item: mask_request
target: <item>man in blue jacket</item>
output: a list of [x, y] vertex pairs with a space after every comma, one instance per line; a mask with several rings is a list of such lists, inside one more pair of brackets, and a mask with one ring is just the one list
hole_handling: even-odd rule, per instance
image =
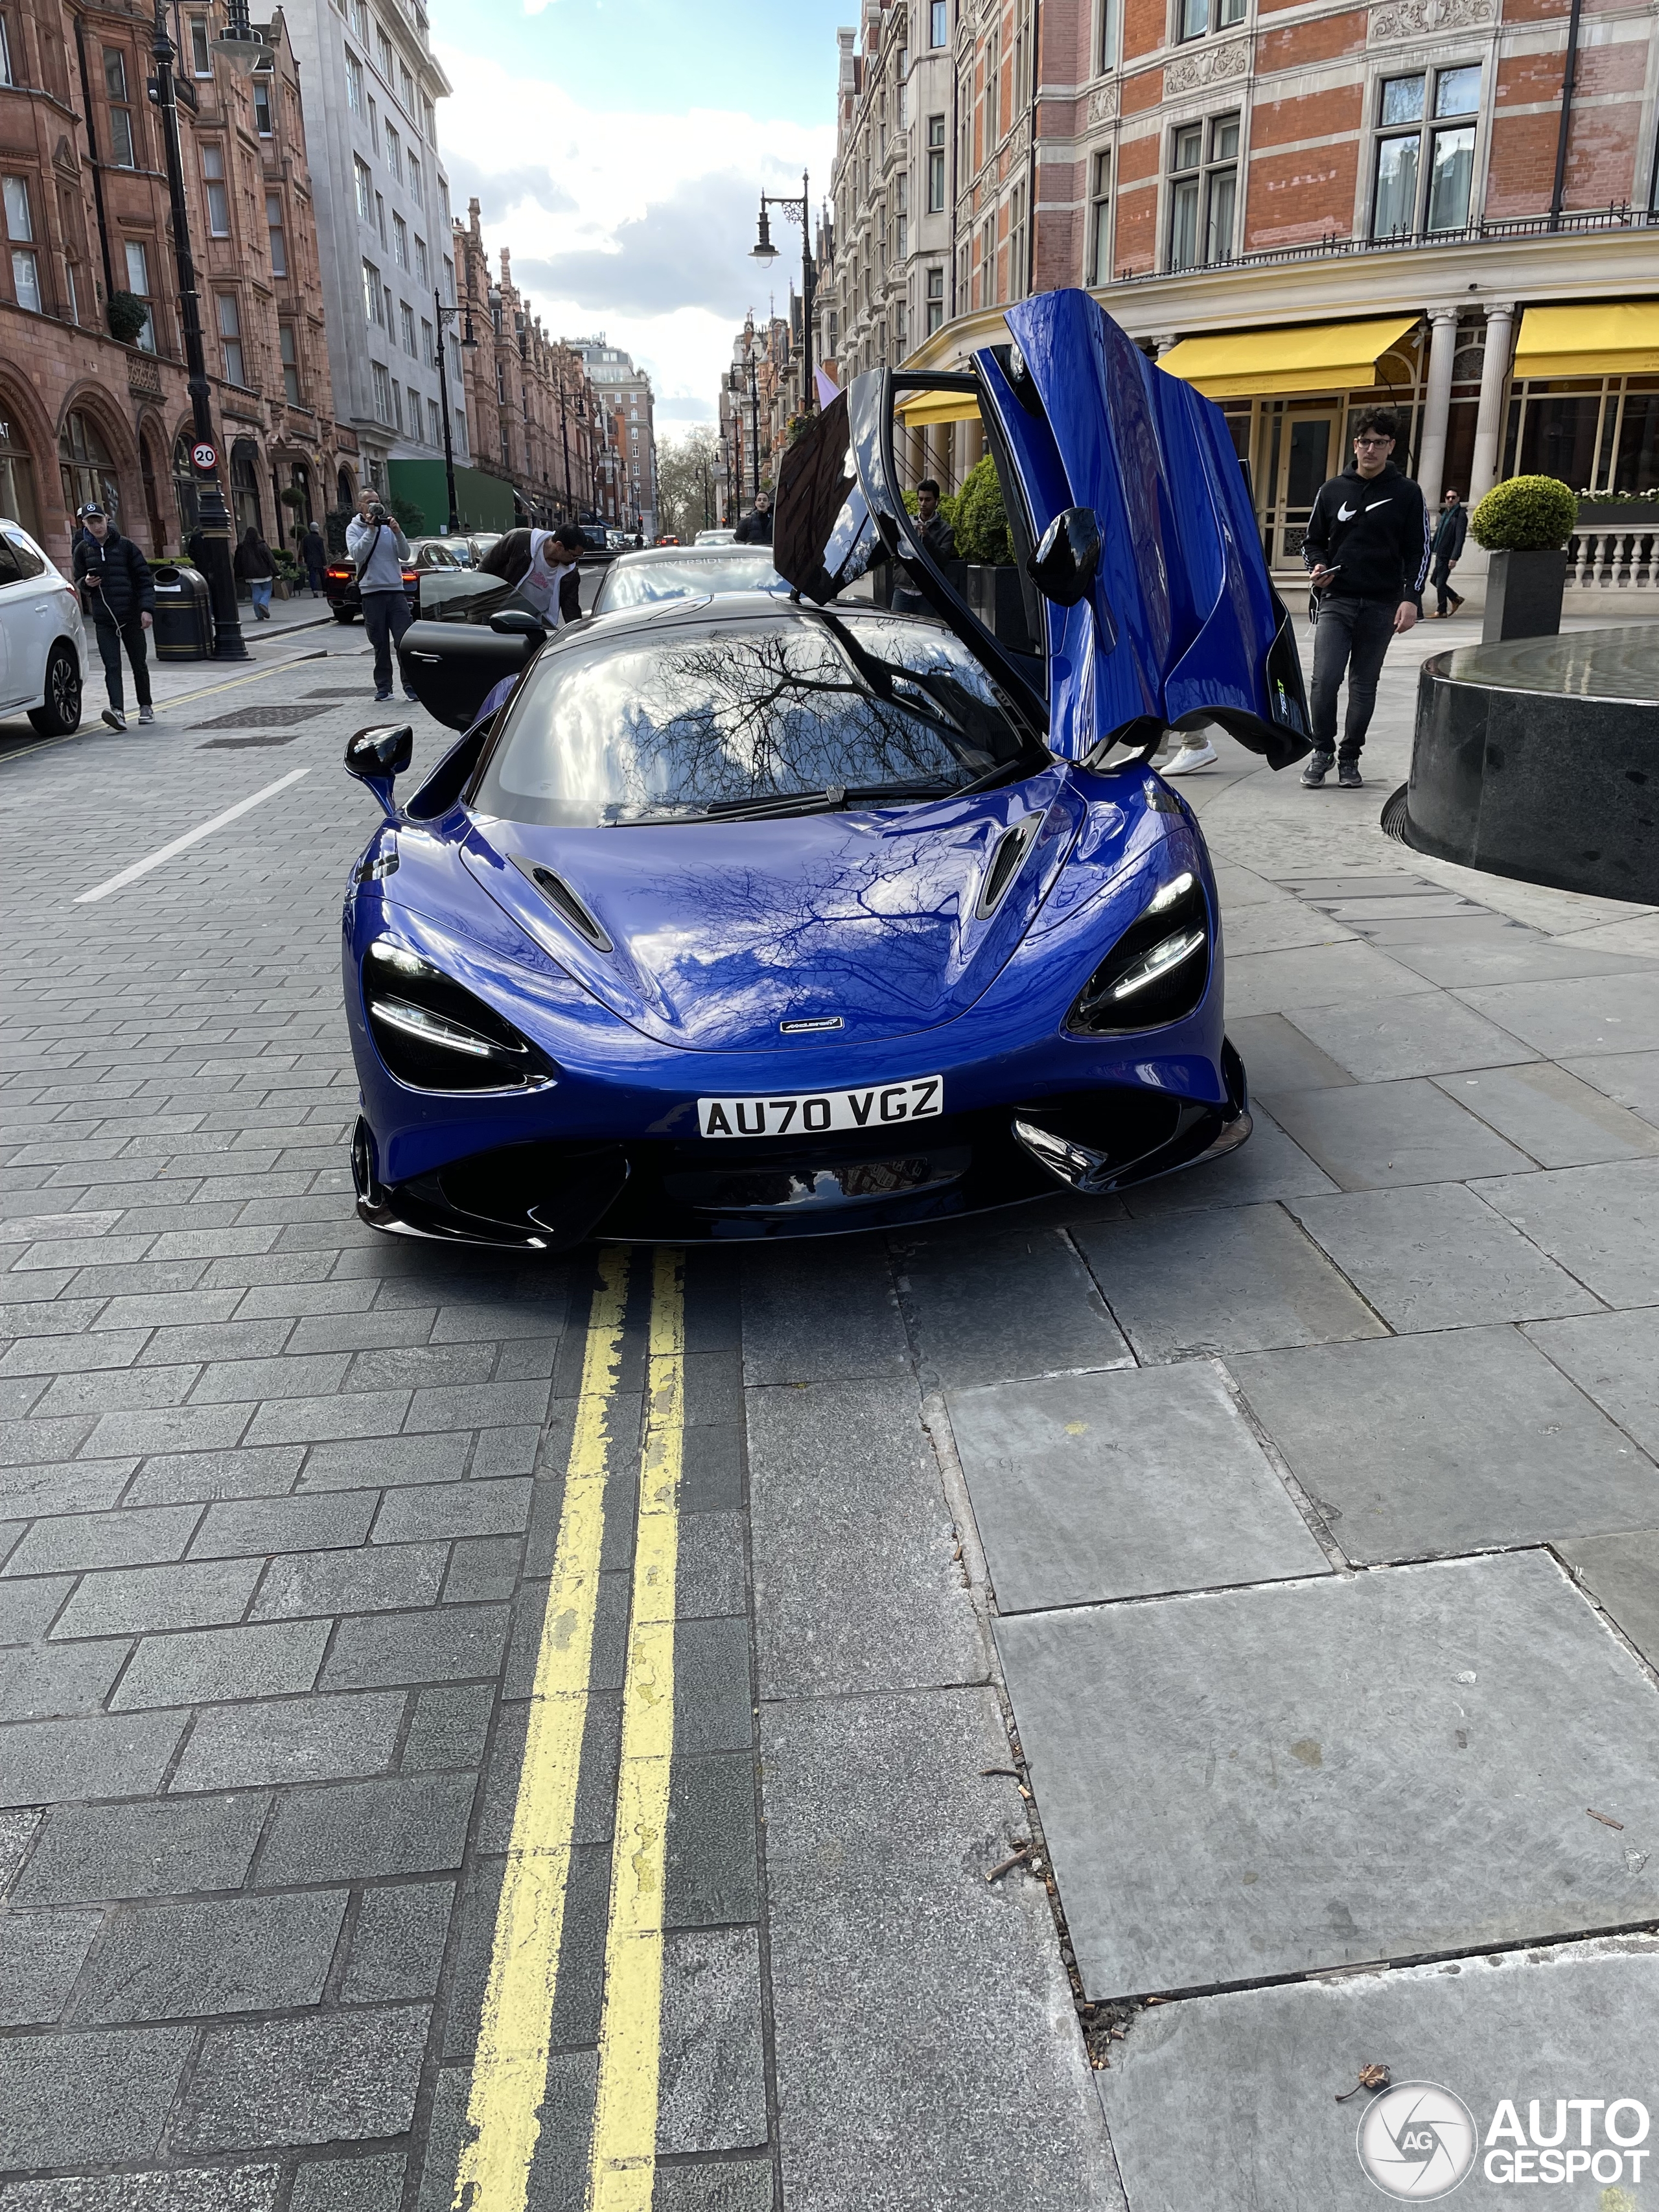
[[[1319, 602], [1310, 703], [1313, 750], [1301, 776], [1303, 786], [1319, 788], [1334, 764], [1342, 787], [1362, 788], [1358, 761], [1374, 708], [1382, 666], [1390, 640], [1413, 627], [1429, 564], [1430, 535], [1425, 501], [1419, 486], [1391, 465], [1398, 425], [1393, 411], [1367, 409], [1355, 424], [1352, 465], [1320, 488], [1302, 549]], [[1346, 672], [1347, 701], [1339, 756], [1336, 734], [1338, 695]]]
[[113, 730], [125, 730], [122, 670], [123, 647], [131, 664], [140, 724], [154, 723], [145, 634], [152, 626], [155, 590], [148, 562], [135, 544], [122, 536], [100, 507], [89, 503], [78, 510], [81, 526], [73, 545], [73, 572], [84, 610], [91, 614], [106, 675], [109, 704], [101, 719]]

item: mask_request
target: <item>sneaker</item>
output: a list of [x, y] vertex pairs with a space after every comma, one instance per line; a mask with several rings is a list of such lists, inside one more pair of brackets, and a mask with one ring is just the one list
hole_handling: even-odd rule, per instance
[[374, 696], [376, 703], [382, 703], [389, 702], [392, 698], [392, 694], [390, 689], [378, 690]]
[[153, 707], [148, 703], [140, 707], [138, 712], [138, 720], [141, 726], [152, 726], [155, 720]]
[[1184, 745], [1161, 771], [1165, 775], [1179, 775], [1215, 763], [1218, 757], [1212, 744], [1206, 739], [1194, 745]]
[[101, 719], [112, 731], [124, 732], [127, 726], [125, 714], [120, 710], [111, 708], [104, 709]]
[[1303, 786], [1309, 788], [1322, 787], [1326, 777], [1334, 764], [1334, 755], [1316, 751], [1310, 757], [1302, 773], [1300, 780]]
[[1364, 784], [1358, 762], [1352, 760], [1342, 760], [1339, 766], [1338, 779], [1340, 787], [1352, 789], [1364, 788]]
[[404, 691], [404, 697], [408, 702], [417, 704], [421, 703], [419, 695], [415, 691], [405, 686]]

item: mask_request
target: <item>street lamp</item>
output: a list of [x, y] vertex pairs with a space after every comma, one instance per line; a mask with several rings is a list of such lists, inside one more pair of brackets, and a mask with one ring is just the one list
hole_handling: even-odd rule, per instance
[[757, 242], [750, 251], [750, 257], [767, 265], [778, 258], [778, 250], [771, 242], [768, 210], [771, 205], [781, 208], [788, 220], [799, 222], [803, 235], [802, 283], [804, 374], [802, 380], [802, 404], [804, 413], [817, 410], [812, 356], [812, 314], [817, 273], [811, 252], [810, 223], [810, 192], [808, 172], [803, 171], [803, 193], [799, 197], [761, 194]]
[[[437, 332], [436, 364], [440, 379], [448, 514], [447, 533], [459, 534], [459, 524], [454, 464], [452, 422], [445, 351], [445, 324], [464, 313], [459, 305], [446, 305], [436, 289], [434, 295]], [[465, 349], [477, 350], [477, 343], [469, 310], [465, 314], [461, 344]]]
[[[162, 127], [181, 323], [192, 412], [191, 465], [199, 530], [205, 544], [205, 566], [215, 629], [214, 658], [228, 660], [250, 657], [240, 628], [230, 549], [232, 525], [219, 475], [219, 451], [212, 419], [195, 270], [190, 241], [173, 63], [175, 52], [167, 30], [165, 0], [155, 0], [152, 50], [155, 67], [155, 94]], [[247, 27], [246, 0], [231, 0], [232, 31], [245, 42], [254, 40]], [[264, 52], [263, 41], [253, 40], [257, 52]]]

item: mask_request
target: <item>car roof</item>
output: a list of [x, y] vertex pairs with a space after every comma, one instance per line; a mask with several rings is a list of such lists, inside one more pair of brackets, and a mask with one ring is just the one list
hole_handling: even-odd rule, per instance
[[688, 560], [719, 560], [734, 552], [765, 556], [770, 551], [768, 547], [726, 544], [712, 545], [680, 544], [649, 547], [622, 556], [616, 565], [619, 568], [668, 562], [681, 563]]
[[838, 619], [872, 617], [927, 629], [938, 635], [945, 627], [933, 617], [885, 608], [866, 602], [846, 602], [827, 610], [773, 590], [757, 589], [675, 597], [599, 612], [554, 633], [544, 651], [555, 654], [567, 641], [573, 645], [599, 631], [611, 638], [635, 629], [659, 635], [665, 628], [683, 624], [735, 622], [794, 621], [828, 613]]

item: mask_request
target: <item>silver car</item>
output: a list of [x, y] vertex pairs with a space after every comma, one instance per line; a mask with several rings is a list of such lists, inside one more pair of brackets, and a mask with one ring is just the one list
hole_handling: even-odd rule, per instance
[[769, 547], [700, 544], [690, 547], [658, 547], [621, 556], [611, 563], [599, 586], [592, 612], [597, 615], [657, 601], [760, 590], [786, 593], [789, 588], [775, 570]]

